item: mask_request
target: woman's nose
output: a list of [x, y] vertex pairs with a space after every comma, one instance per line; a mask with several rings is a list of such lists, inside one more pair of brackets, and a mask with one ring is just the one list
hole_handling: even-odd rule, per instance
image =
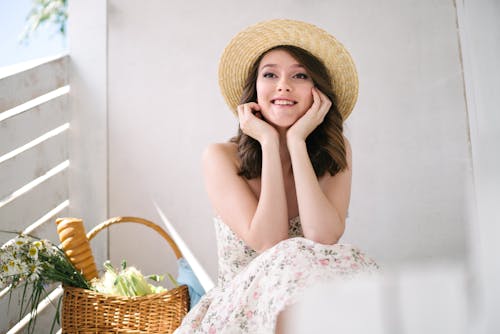
[[285, 91], [290, 92], [291, 90], [291, 86], [288, 81], [288, 80], [284, 78], [280, 80], [279, 80], [277, 88], [279, 92]]

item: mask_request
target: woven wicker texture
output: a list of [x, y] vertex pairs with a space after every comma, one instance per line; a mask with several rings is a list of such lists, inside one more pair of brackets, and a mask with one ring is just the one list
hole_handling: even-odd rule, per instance
[[187, 311], [189, 298], [187, 286], [184, 285], [165, 292], [138, 297], [126, 297], [106, 295], [89, 290], [64, 286], [62, 320], [62, 333], [172, 333], [180, 324]]
[[[188, 287], [184, 285], [161, 293], [137, 297], [128, 297], [108, 295], [89, 290], [65, 286], [62, 304], [62, 333], [172, 333], [180, 324], [187, 312], [189, 304]], [[178, 259], [182, 257], [180, 250], [172, 239], [162, 228], [150, 221], [136, 217], [114, 217], [98, 225], [85, 236], [88, 242], [101, 231], [109, 226], [128, 222], [137, 223], [147, 226], [158, 232], [168, 243]]]
[[339, 110], [345, 120], [352, 111], [356, 102], [358, 93], [358, 78], [354, 63], [350, 55], [343, 45], [327, 32], [311, 24], [299, 21], [279, 19], [259, 23], [249, 27], [237, 34], [230, 42], [224, 50], [219, 63], [219, 83], [222, 94], [230, 108], [236, 116], [236, 108], [239, 103], [246, 78], [252, 65], [262, 53], [276, 46], [283, 45], [293, 45], [309, 51], [324, 63], [332, 80], [332, 85]]

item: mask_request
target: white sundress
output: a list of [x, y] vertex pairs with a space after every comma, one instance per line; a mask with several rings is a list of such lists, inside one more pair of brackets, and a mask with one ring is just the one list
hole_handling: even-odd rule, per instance
[[192, 333], [206, 333], [210, 334], [221, 333], [274, 333], [278, 315], [287, 306], [293, 304], [304, 290], [312, 285], [340, 279], [349, 279], [359, 274], [378, 272], [378, 265], [357, 248], [347, 244], [325, 245], [303, 238], [299, 216], [289, 221], [289, 239], [283, 241], [259, 255], [245, 244], [218, 216], [214, 220], [217, 240], [219, 264], [218, 285], [207, 293], [200, 301], [186, 316], [175, 334]]

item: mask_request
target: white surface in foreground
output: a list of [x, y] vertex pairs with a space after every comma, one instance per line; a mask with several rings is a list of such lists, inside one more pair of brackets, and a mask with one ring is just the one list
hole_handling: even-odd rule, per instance
[[373, 277], [364, 277], [344, 282], [336, 282], [312, 288], [305, 293], [302, 300], [287, 312], [287, 333], [294, 334], [304, 333], [385, 334], [400, 333], [413, 334], [422, 333], [431, 334], [446, 333], [463, 334], [468, 332], [471, 310], [467, 308], [467, 287], [463, 268], [458, 265], [439, 264], [434, 266], [414, 266], [402, 268]]

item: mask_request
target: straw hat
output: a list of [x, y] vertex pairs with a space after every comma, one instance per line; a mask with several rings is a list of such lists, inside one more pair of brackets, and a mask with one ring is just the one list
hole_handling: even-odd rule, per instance
[[345, 120], [351, 112], [355, 104], [358, 93], [358, 80], [354, 62], [345, 47], [330, 34], [314, 25], [296, 20], [277, 19], [275, 20], [265, 21], [249, 27], [239, 33], [232, 39], [223, 52], [219, 65], [219, 85], [226, 102], [235, 114], [242, 94], [244, 84], [250, 68], [262, 53], [276, 46], [283, 45], [290, 45], [299, 47], [308, 51], [321, 60], [328, 69], [337, 103], [337, 107]]

